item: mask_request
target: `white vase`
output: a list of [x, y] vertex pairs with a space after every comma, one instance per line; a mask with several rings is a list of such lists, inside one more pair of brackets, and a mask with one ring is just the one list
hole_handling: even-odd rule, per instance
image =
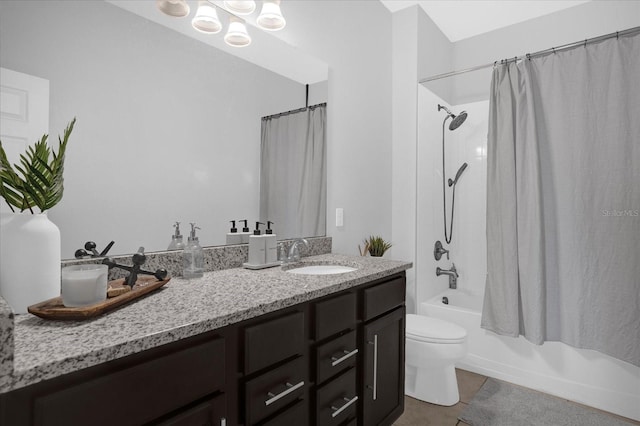
[[61, 259], [61, 245], [60, 232], [57, 226], [49, 220], [45, 212], [40, 214], [22, 213], [3, 213], [0, 222], [0, 294], [7, 302], [16, 314], [27, 313], [27, 307], [34, 304], [60, 295]]

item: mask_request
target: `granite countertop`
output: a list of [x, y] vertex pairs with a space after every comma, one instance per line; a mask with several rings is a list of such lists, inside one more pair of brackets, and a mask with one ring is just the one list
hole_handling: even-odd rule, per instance
[[337, 264], [357, 267], [356, 271], [340, 274], [319, 276], [286, 273], [283, 267], [255, 270], [236, 268], [204, 273], [202, 278], [189, 280], [174, 278], [162, 288], [142, 299], [91, 320], [79, 321], [55, 321], [42, 319], [29, 314], [15, 315], [13, 369], [0, 380], [0, 393], [9, 391], [169, 343], [346, 289], [409, 269], [413, 265], [409, 262], [395, 261], [378, 258], [327, 254], [303, 258], [302, 264]]

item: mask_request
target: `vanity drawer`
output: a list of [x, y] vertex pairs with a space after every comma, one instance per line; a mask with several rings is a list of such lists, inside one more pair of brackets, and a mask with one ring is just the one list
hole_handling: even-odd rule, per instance
[[249, 374], [296, 355], [303, 355], [305, 342], [304, 323], [304, 313], [296, 312], [291, 314], [255, 325], [246, 328], [244, 336], [245, 345], [244, 368], [244, 373]]
[[357, 411], [358, 397], [356, 391], [356, 370], [353, 368], [317, 390], [317, 396], [316, 419], [318, 425], [338, 425], [355, 416]]
[[320, 384], [329, 378], [346, 369], [355, 366], [358, 355], [356, 336], [356, 332], [354, 331], [337, 338], [317, 347], [316, 352], [316, 383]]
[[363, 290], [364, 300], [363, 307], [364, 305], [363, 319], [366, 321], [382, 314], [404, 304], [405, 302], [405, 285], [406, 281], [404, 277], [399, 277], [392, 280], [374, 286]]
[[133, 425], [145, 423], [186, 405], [218, 390], [224, 385], [225, 371], [225, 341], [220, 338], [169, 354], [156, 359], [55, 392], [36, 397], [34, 403], [34, 424], [42, 426], [87, 424], [89, 421], [92, 425]]
[[306, 367], [306, 358], [300, 357], [245, 383], [245, 407], [246, 425], [252, 425], [275, 413], [279, 410], [298, 399], [302, 399], [307, 386]]
[[347, 293], [315, 304], [315, 315], [314, 336], [315, 340], [320, 340], [347, 329], [354, 329], [356, 322], [356, 293]]

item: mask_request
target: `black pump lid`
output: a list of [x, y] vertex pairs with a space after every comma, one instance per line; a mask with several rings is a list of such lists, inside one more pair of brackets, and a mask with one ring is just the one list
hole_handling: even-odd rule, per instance
[[249, 232], [250, 231], [248, 227], [248, 220], [244, 219], [245, 220], [239, 220], [239, 222], [244, 222], [244, 226], [242, 230], [243, 233]]
[[232, 226], [230, 230], [230, 233], [237, 233], [236, 222], [235, 220], [231, 220]]
[[265, 234], [273, 234], [273, 230], [271, 228], [271, 224], [273, 224], [275, 223], [271, 221], [267, 221], [267, 230], [266, 228]]
[[253, 231], [253, 235], [261, 235], [261, 232], [259, 228], [259, 225], [264, 225], [264, 223], [260, 222], [256, 222], [255, 230]]

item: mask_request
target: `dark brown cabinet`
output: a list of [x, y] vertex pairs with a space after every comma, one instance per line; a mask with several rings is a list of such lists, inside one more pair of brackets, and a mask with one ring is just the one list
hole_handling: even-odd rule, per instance
[[362, 332], [362, 354], [363, 380], [361, 392], [362, 398], [361, 425], [391, 425], [404, 411], [404, 388], [405, 330], [405, 291], [406, 283], [404, 275], [363, 289], [363, 303], [362, 318], [364, 322]]
[[220, 394], [201, 403], [197, 403], [195, 406], [183, 409], [178, 413], [163, 420], [152, 422], [151, 425], [158, 426], [227, 426], [226, 409], [226, 398], [225, 394]]
[[401, 273], [385, 278], [172, 343], [0, 395], [0, 425], [23, 426], [125, 425], [288, 426], [363, 426], [390, 425], [403, 411], [404, 382], [405, 274]]
[[389, 425], [400, 416], [404, 409], [404, 352], [405, 308], [401, 307], [365, 325], [363, 334], [365, 346], [362, 363], [364, 368], [362, 396], [363, 396], [363, 413], [362, 417], [364, 425]]

